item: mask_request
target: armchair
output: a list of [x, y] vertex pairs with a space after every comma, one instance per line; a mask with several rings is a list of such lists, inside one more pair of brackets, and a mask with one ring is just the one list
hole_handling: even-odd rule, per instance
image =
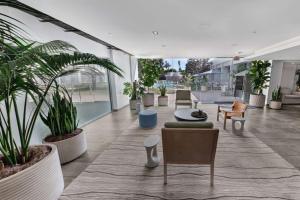
[[231, 119], [231, 117], [244, 117], [245, 112], [247, 108], [247, 105], [238, 101], [234, 101], [232, 105], [230, 106], [218, 106], [217, 117], [217, 121], [219, 121], [219, 115], [222, 114], [223, 114], [224, 122], [223, 129], [226, 129], [226, 121], [227, 119]]

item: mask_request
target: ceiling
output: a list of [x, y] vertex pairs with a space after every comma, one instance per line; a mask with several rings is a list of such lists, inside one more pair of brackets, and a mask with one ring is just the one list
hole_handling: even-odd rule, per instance
[[[261, 49], [274, 44], [300, 35], [300, 14], [299, 10], [300, 0], [150, 0], [45, 0], [20, 0], [24, 3], [77, 28], [130, 53], [139, 57], [217, 57], [248, 56]], [[159, 35], [154, 35], [152, 31], [157, 31]]]

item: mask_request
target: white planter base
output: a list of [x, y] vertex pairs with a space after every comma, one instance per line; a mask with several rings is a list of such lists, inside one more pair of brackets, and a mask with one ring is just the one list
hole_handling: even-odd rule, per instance
[[208, 90], [207, 87], [208, 86], [202, 86], [201, 85], [200, 90], [204, 92]]
[[136, 110], [136, 106], [137, 100], [131, 100], [129, 101], [130, 107], [131, 110]]
[[252, 106], [259, 108], [263, 108], [265, 106], [265, 102], [266, 96], [264, 95], [258, 95], [250, 94], [250, 96], [249, 105]]
[[168, 106], [168, 96], [159, 96], [158, 99], [158, 105], [161, 106]]
[[154, 93], [146, 93], [143, 97], [143, 102], [144, 106], [149, 107], [149, 106], [153, 106], [154, 104]]
[[0, 199], [3, 200], [54, 200], [59, 198], [63, 191], [64, 187], [64, 182], [58, 154], [56, 146], [47, 144], [47, 146], [51, 146], [52, 149], [49, 155], [48, 155], [37, 163], [30, 167], [25, 169], [22, 171], [1, 180], [0, 181]]
[[68, 138], [67, 139], [54, 142], [47, 142], [43, 141], [47, 144], [53, 144], [57, 146], [58, 151], [61, 164], [63, 164], [71, 161], [77, 158], [85, 152], [86, 152], [87, 148], [86, 136], [85, 135], [83, 131], [81, 133], [72, 137]]
[[281, 109], [282, 105], [282, 102], [272, 101], [270, 101], [269, 107], [272, 109], [276, 109], [277, 110]]

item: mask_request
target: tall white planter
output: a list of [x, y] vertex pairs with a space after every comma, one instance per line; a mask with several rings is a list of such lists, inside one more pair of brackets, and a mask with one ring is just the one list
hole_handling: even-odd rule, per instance
[[202, 85], [200, 88], [200, 90], [204, 92], [208, 90], [206, 85]]
[[158, 99], [158, 105], [161, 106], [168, 106], [168, 96], [159, 96]]
[[144, 106], [149, 107], [149, 106], [153, 106], [154, 104], [154, 93], [145, 93], [143, 97], [143, 102]]
[[59, 198], [63, 191], [64, 187], [64, 182], [61, 167], [57, 150], [56, 146], [48, 144], [46, 146], [50, 146], [52, 150], [46, 157], [28, 168], [27, 168], [22, 171], [8, 177], [0, 180], [0, 199], [3, 200], [55, 200]]
[[266, 96], [262, 94], [260, 95], [250, 94], [250, 96], [249, 105], [252, 106], [259, 108], [263, 108], [265, 106], [265, 102]]
[[136, 106], [137, 100], [131, 100], [129, 101], [130, 105], [130, 109], [132, 110], [136, 110]]
[[71, 161], [77, 158], [85, 152], [86, 152], [87, 148], [87, 146], [86, 137], [83, 131], [82, 132], [72, 137], [62, 140], [54, 142], [48, 142], [44, 141], [44, 143], [48, 144], [52, 144], [57, 146], [59, 157], [61, 164], [63, 164]]
[[269, 107], [272, 109], [276, 109], [277, 110], [281, 109], [282, 105], [282, 102], [276, 101], [270, 101]]

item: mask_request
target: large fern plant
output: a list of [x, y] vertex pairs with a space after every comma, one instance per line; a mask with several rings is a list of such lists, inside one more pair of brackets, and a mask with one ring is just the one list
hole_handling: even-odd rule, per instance
[[[122, 70], [107, 59], [103, 59], [88, 53], [81, 53], [72, 45], [66, 42], [60, 41], [52, 41], [44, 44], [35, 42], [31, 42], [21, 37], [23, 31], [19, 27], [20, 23], [9, 16], [4, 15], [0, 11], [0, 151], [6, 165], [14, 165], [26, 163], [30, 160], [29, 155], [29, 149], [34, 127], [42, 106], [45, 102], [47, 94], [56, 78], [80, 69], [88, 65], [92, 65], [105, 68], [114, 73], [121, 76]], [[28, 112], [28, 99], [31, 98], [35, 104], [33, 110]], [[8, 4], [14, 7], [14, 3], [18, 6], [17, 1], [1, 1], [0, 6]], [[12, 125], [15, 120], [18, 127], [15, 134]], [[17, 98], [23, 99], [23, 104], [18, 103]], [[16, 143], [16, 134], [21, 144]]]

